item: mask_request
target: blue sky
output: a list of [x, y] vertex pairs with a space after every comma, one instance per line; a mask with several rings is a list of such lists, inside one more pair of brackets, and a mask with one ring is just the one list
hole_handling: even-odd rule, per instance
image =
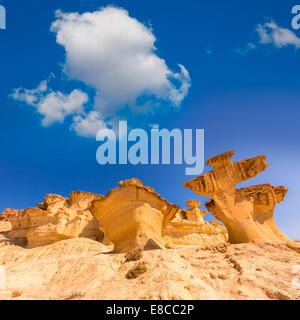
[[[204, 202], [207, 198], [201, 198], [181, 186], [188, 179], [183, 166], [120, 165], [103, 167], [96, 163], [96, 151], [99, 144], [77, 125], [86, 119], [90, 120], [90, 112], [102, 110], [93, 119], [105, 124], [124, 115], [133, 124], [147, 128], [149, 124], [159, 124], [161, 128], [205, 128], [205, 158], [232, 149], [236, 150], [235, 160], [266, 153], [270, 167], [258, 177], [242, 184], [243, 186], [267, 182], [288, 187], [289, 191], [284, 202], [277, 206], [275, 219], [280, 228], [292, 238], [300, 238], [299, 192], [300, 188], [299, 110], [300, 92], [299, 67], [300, 49], [300, 30], [293, 30], [291, 26], [293, 1], [213, 1], [134, 1], [59, 0], [45, 1], [0, 1], [7, 11], [7, 30], [0, 30], [0, 126], [1, 146], [0, 169], [0, 210], [10, 207], [20, 209], [39, 203], [48, 192], [67, 196], [72, 190], [83, 190], [105, 194], [122, 179], [137, 177], [145, 184], [151, 186], [165, 198], [183, 207], [188, 199], [198, 198]], [[73, 27], [66, 31], [67, 25], [61, 16], [54, 16], [57, 9], [65, 13], [78, 12], [80, 16], [87, 12], [93, 13], [110, 4], [129, 11], [124, 21], [135, 18], [134, 27], [142, 38], [127, 52], [155, 58], [147, 76], [128, 63], [132, 58], [124, 59], [124, 73], [120, 74], [117, 67], [116, 79], [106, 78], [117, 61], [123, 61], [124, 47], [118, 47], [119, 43], [130, 44], [124, 35], [117, 41], [109, 41], [104, 37], [99, 45], [107, 45], [107, 56], [101, 56], [91, 41], [84, 53], [74, 46]], [[135, 96], [145, 102], [146, 112], [139, 114], [131, 103]], [[66, 108], [53, 115], [49, 108], [61, 98]], [[141, 83], [148, 94], [141, 98], [138, 93], [128, 90], [130, 83], [134, 88]], [[47, 82], [47, 90], [37, 89], [42, 80]], [[156, 80], [167, 71], [172, 79]], [[35, 100], [31, 105], [25, 102], [25, 94]], [[190, 75], [185, 77], [178, 64], [182, 65]], [[101, 35], [111, 36], [109, 28], [101, 31]], [[60, 21], [54, 30], [49, 30], [54, 21]], [[16, 88], [22, 88], [18, 95], [11, 96]], [[91, 50], [96, 50], [94, 55], [84, 60]], [[59, 44], [56, 37], [59, 33], [63, 36]], [[157, 50], [147, 48], [153, 42]], [[173, 88], [176, 96], [169, 95]], [[81, 115], [82, 104], [86, 110]], [[93, 128], [88, 122], [87, 129]], [[125, 81], [118, 80], [124, 76]]]

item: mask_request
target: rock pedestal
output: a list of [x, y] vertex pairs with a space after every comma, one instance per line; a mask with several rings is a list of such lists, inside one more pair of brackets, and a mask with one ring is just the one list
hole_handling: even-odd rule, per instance
[[186, 202], [186, 205], [190, 207], [192, 209], [189, 209], [183, 210], [186, 215], [188, 221], [189, 221], [200, 224], [204, 223], [204, 217], [207, 213], [207, 211], [204, 211], [198, 208], [201, 204], [199, 201], [195, 200], [190, 200]]
[[229, 242], [234, 243], [257, 242], [281, 242], [290, 240], [278, 228], [275, 223], [273, 216], [276, 204], [282, 201], [287, 191], [286, 187], [274, 187], [269, 184], [260, 185], [235, 190], [235, 186], [241, 182], [254, 177], [259, 173], [263, 172], [268, 166], [264, 155], [236, 162], [230, 161], [235, 151], [230, 151], [211, 158], [205, 164], [214, 166], [213, 170], [185, 183], [184, 186], [191, 189], [197, 194], [211, 196], [210, 200], [206, 202], [206, 207], [214, 216], [225, 224], [229, 234]]

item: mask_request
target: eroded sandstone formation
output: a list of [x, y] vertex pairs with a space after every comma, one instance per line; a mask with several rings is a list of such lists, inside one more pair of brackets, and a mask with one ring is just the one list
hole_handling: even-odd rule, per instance
[[103, 234], [97, 221], [92, 215], [88, 208], [91, 202], [96, 199], [102, 199], [102, 195], [86, 192], [76, 191], [71, 193], [70, 198], [65, 198], [61, 196], [50, 194], [46, 196], [43, 203], [37, 204], [37, 208], [30, 208], [23, 210], [6, 211], [0, 216], [10, 222], [11, 226], [11, 230], [8, 234], [9, 238], [14, 240], [19, 244], [31, 248], [50, 244], [61, 240], [73, 238], [84, 237], [96, 240], [102, 240]]
[[261, 242], [287, 242], [295, 250], [300, 250], [276, 225], [273, 216], [276, 204], [284, 200], [287, 190], [284, 186], [276, 187], [266, 184], [236, 189], [236, 185], [251, 178], [264, 171], [268, 166], [264, 155], [259, 156], [235, 162], [230, 161], [235, 151], [229, 151], [211, 158], [205, 164], [213, 166], [213, 170], [185, 183], [184, 186], [191, 189], [198, 194], [212, 197], [205, 203], [206, 207], [216, 218], [224, 223], [225, 227], [218, 221], [206, 222], [203, 217], [208, 213], [200, 208], [201, 203], [196, 200], [190, 200], [185, 203], [190, 209], [180, 210], [178, 206], [170, 203], [164, 199], [150, 187], [144, 186], [142, 182], [137, 179], [132, 179], [119, 182], [119, 186], [109, 191], [106, 197], [93, 193], [76, 191], [71, 193], [69, 198], [51, 194], [46, 196], [43, 203], [37, 204], [37, 208], [31, 208], [23, 210], [6, 209], [0, 216], [0, 232], [7, 232], [8, 237], [20, 244], [29, 248], [46, 245], [65, 239], [84, 237], [99, 241], [108, 246], [114, 247], [114, 252], [130, 252], [136, 249], [144, 250], [182, 246], [217, 245], [229, 242], [234, 243]]
[[9, 209], [5, 209], [0, 216], [0, 232], [6, 232], [10, 231], [12, 227], [10, 222], [9, 221], [8, 217], [13, 214], [17, 213], [18, 211], [18, 210], [7, 208]]
[[206, 245], [216, 245], [228, 242], [228, 234], [226, 228], [219, 223], [215, 222], [208, 223], [207, 221], [204, 221], [204, 217], [207, 213], [207, 211], [202, 210], [198, 207], [202, 204], [196, 200], [190, 200], [185, 203], [191, 209], [185, 209], [178, 212], [173, 220], [168, 225], [163, 228], [163, 238], [167, 247], [193, 246]]
[[129, 252], [137, 248], [144, 249], [164, 248], [164, 243], [162, 236], [162, 228], [168, 224], [173, 218], [179, 209], [178, 206], [169, 203], [158, 194], [150, 187], [145, 186], [137, 179], [131, 179], [119, 182], [120, 187], [117, 187], [110, 191], [106, 197], [102, 199], [93, 201], [90, 208], [93, 215], [103, 227], [105, 232], [113, 243], [115, 252]]
[[14, 214], [18, 213], [18, 210], [9, 208], [5, 209], [1, 214], [0, 217], [0, 221], [9, 221], [9, 216]]
[[290, 240], [278, 228], [275, 223], [273, 216], [276, 204], [283, 200], [287, 191], [286, 187], [274, 187], [269, 184], [255, 186], [239, 189], [235, 189], [236, 185], [251, 178], [264, 171], [268, 166], [265, 155], [235, 162], [230, 161], [235, 151], [230, 151], [211, 158], [205, 163], [214, 167], [213, 170], [185, 183], [184, 186], [191, 189], [197, 194], [211, 196], [210, 200], [206, 202], [206, 207], [214, 216], [225, 224], [229, 234], [229, 242], [234, 243], [259, 242], [281, 242]]
[[1, 220], [0, 221], [0, 233], [3, 232], [7, 232], [11, 230], [11, 225], [9, 221]]
[[191, 222], [187, 220], [183, 220], [179, 222], [172, 222], [163, 228], [163, 239], [167, 248], [186, 246], [216, 245], [221, 244], [228, 242], [228, 234], [226, 228], [220, 224], [217, 226], [211, 223], [205, 222], [201, 224]]
[[186, 205], [190, 207], [192, 209], [183, 210], [186, 215], [188, 221], [190, 221], [201, 224], [202, 223], [204, 223], [204, 217], [207, 213], [207, 211], [202, 211], [204, 210], [199, 209], [199, 207], [201, 204], [199, 201], [195, 200], [190, 200], [186, 202]]

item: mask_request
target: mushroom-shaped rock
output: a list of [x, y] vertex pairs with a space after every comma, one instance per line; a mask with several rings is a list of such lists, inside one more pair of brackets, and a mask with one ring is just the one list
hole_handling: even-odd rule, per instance
[[183, 186], [189, 188], [197, 194], [211, 196], [221, 193], [219, 194], [234, 192], [236, 185], [242, 182], [254, 177], [259, 173], [263, 172], [268, 166], [265, 155], [262, 155], [244, 160], [233, 162], [230, 160], [234, 154], [234, 151], [229, 151], [211, 158], [207, 160], [206, 165], [210, 165], [214, 167], [213, 170], [187, 182], [183, 184]]
[[236, 192], [237, 198], [242, 199], [247, 214], [237, 216], [239, 225], [243, 226], [247, 226], [247, 229], [243, 232], [244, 229], [236, 227], [236, 221], [229, 221], [230, 214], [223, 209], [212, 199], [208, 200], [206, 204], [207, 209], [217, 218], [223, 221], [227, 221], [226, 226], [229, 232], [231, 242], [239, 242], [241, 239], [241, 235], [243, 234], [243, 242], [254, 242], [261, 241], [284, 242], [289, 240], [283, 232], [279, 230], [274, 220], [273, 214], [277, 203], [282, 202], [288, 189], [284, 187], [275, 187], [269, 184], [263, 184], [235, 190]]
[[214, 216], [225, 224], [229, 234], [229, 241], [232, 243], [257, 242], [280, 242], [289, 240], [277, 227], [273, 218], [273, 214], [276, 204], [284, 199], [287, 189], [283, 187], [274, 187], [268, 184], [244, 188], [236, 190], [235, 186], [239, 183], [254, 177], [268, 167], [264, 155], [236, 162], [230, 161], [235, 151], [230, 151], [211, 158], [205, 164], [214, 166], [213, 170], [185, 183], [184, 186], [193, 190], [196, 194], [208, 195], [212, 198], [206, 202], [206, 207]]
[[186, 203], [186, 205], [190, 207], [191, 209], [184, 210], [185, 214], [186, 212], [187, 220], [197, 223], [203, 223], [205, 222], [203, 218], [207, 213], [207, 211], [202, 210], [198, 208], [201, 204], [199, 201], [195, 200], [188, 200]]
[[201, 202], [200, 202], [197, 200], [188, 200], [186, 203], [187, 206], [191, 208], [199, 208], [197, 207], [201, 206]]
[[137, 248], [146, 250], [165, 247], [162, 238], [162, 228], [171, 221], [179, 209], [178, 206], [169, 203], [158, 194], [151, 188], [143, 185], [138, 179], [125, 180], [119, 183], [120, 187], [117, 187], [110, 191], [106, 197], [100, 200], [96, 200], [92, 202], [90, 209], [93, 215], [103, 227], [105, 232], [113, 243], [115, 252], [129, 252]]

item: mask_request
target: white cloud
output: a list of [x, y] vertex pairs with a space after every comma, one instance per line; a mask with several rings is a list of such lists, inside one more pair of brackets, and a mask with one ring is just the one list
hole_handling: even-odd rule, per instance
[[88, 96], [80, 90], [74, 90], [69, 94], [64, 94], [59, 91], [55, 92], [49, 89], [47, 81], [42, 81], [37, 88], [32, 90], [19, 88], [14, 90], [14, 91], [11, 95], [11, 97], [18, 101], [24, 102], [36, 108], [37, 112], [44, 116], [43, 117], [42, 123], [44, 126], [48, 126], [56, 122], [62, 123], [66, 116], [74, 114], [83, 112], [83, 106], [88, 100]]
[[[56, 16], [57, 20], [51, 25], [51, 30], [57, 34], [57, 43], [63, 46], [66, 52], [65, 72], [71, 78], [79, 80], [96, 89], [95, 109], [101, 111], [102, 116], [111, 116], [126, 105], [135, 106], [137, 98], [143, 95], [154, 96], [158, 99], [167, 100], [178, 107], [188, 92], [190, 84], [190, 78], [186, 69], [180, 65], [180, 73], [174, 73], [168, 68], [165, 61], [157, 56], [155, 44], [156, 39], [151, 29], [130, 16], [126, 10], [113, 7], [105, 7], [98, 11], [85, 13], [81, 15], [77, 13], [64, 13], [57, 11]], [[175, 86], [174, 81], [180, 84]]]
[[97, 131], [107, 125], [108, 121], [112, 124], [122, 117], [129, 108], [131, 116], [136, 113], [157, 111], [159, 103], [164, 100], [164, 106], [172, 106], [178, 109], [188, 92], [191, 84], [189, 73], [183, 65], [178, 64], [179, 71], [175, 72], [169, 69], [165, 61], [157, 55], [155, 46], [156, 38], [151, 29], [130, 16], [126, 10], [109, 6], [94, 12], [78, 13], [64, 13], [58, 10], [56, 14], [56, 19], [51, 26], [51, 31], [56, 34], [56, 42], [65, 48], [65, 61], [63, 71], [69, 80], [78, 80], [89, 87], [95, 89], [95, 96], [89, 100], [95, 103], [89, 106], [89, 112], [84, 106], [88, 100], [87, 94], [77, 89], [66, 95], [59, 91], [56, 92], [48, 88], [48, 81], [43, 81], [38, 88], [31, 90], [18, 88], [11, 95], [14, 99], [35, 107], [38, 112], [44, 116], [42, 123], [46, 126], [56, 122], [63, 122], [66, 116], [73, 115], [73, 123], [70, 128], [80, 136], [94, 137]]
[[30, 105], [34, 106], [37, 101], [41, 98], [43, 93], [48, 90], [48, 85], [47, 81], [42, 81], [36, 89], [32, 89], [32, 90], [20, 88], [15, 89], [11, 95], [10, 96], [15, 100], [24, 102]]
[[68, 96], [60, 92], [52, 92], [45, 96], [39, 103], [37, 108], [39, 113], [45, 116], [42, 122], [45, 126], [49, 125], [55, 122], [63, 122], [66, 116], [83, 112], [83, 105], [89, 100], [86, 94], [79, 90], [75, 89]]
[[297, 37], [294, 32], [286, 28], [280, 27], [274, 20], [270, 19], [263, 24], [258, 24], [255, 29], [255, 31], [259, 37], [258, 41], [248, 43], [244, 49], [239, 47], [234, 49], [234, 53], [244, 56], [248, 55], [250, 52], [258, 49], [260, 45], [264, 45], [269, 44], [275, 46], [276, 48], [280, 48], [291, 45], [296, 49], [300, 48], [300, 38]]
[[86, 115], [78, 115], [74, 117], [74, 121], [71, 127], [71, 129], [75, 131], [79, 136], [88, 137], [95, 137], [98, 131], [98, 130], [106, 128], [106, 122], [102, 120], [102, 118], [98, 112], [96, 111], [92, 111]]
[[256, 30], [259, 36], [259, 40], [260, 44], [273, 44], [275, 47], [280, 48], [290, 45], [294, 46], [296, 49], [300, 48], [300, 38], [297, 37], [294, 32], [286, 28], [279, 27], [273, 20], [269, 20], [271, 21], [264, 23], [266, 24], [259, 24], [256, 28]]

